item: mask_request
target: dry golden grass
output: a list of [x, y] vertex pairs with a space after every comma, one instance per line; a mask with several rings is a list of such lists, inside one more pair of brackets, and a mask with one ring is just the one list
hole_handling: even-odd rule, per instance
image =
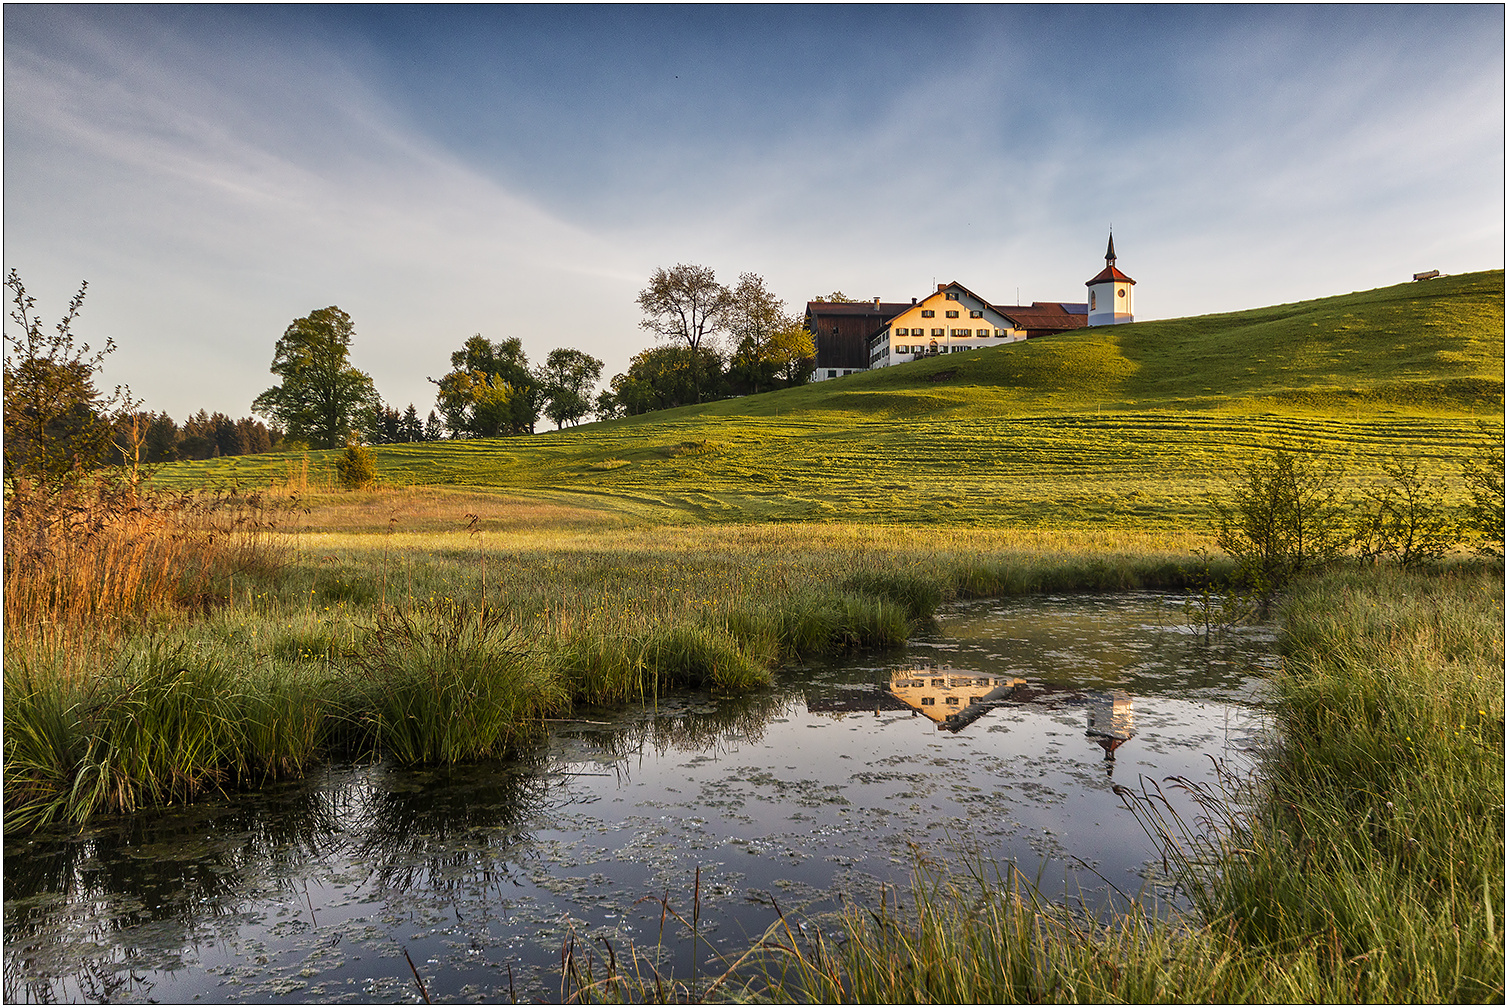
[[106, 652], [117, 635], [143, 618], [160, 613], [206, 611], [216, 603], [215, 580], [241, 572], [265, 571], [285, 562], [287, 543], [271, 537], [272, 522], [260, 500], [144, 491], [131, 481], [100, 478], [43, 490], [25, 482], [13, 488], [6, 502], [4, 521], [4, 613], [7, 650], [44, 650], [71, 655], [68, 666], [87, 665]]

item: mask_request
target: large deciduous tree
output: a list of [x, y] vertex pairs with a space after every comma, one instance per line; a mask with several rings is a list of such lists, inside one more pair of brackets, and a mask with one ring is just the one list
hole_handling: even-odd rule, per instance
[[381, 404], [370, 376], [350, 365], [348, 357], [354, 329], [349, 315], [333, 305], [294, 321], [276, 344], [271, 371], [282, 379], [280, 384], [260, 394], [252, 405], [253, 410], [285, 428], [289, 439], [303, 441], [316, 448], [333, 448], [345, 445], [350, 434], [368, 424], [368, 414]]
[[545, 409], [546, 415], [557, 424], [558, 430], [567, 422], [577, 423], [593, 409], [590, 393], [602, 374], [603, 362], [576, 348], [558, 348], [551, 351], [538, 375], [546, 387], [549, 401]]
[[809, 361], [815, 357], [815, 345], [801, 318], [786, 312], [786, 303], [769, 291], [761, 277], [752, 273], [743, 273], [731, 294], [731, 304], [728, 314], [728, 330], [737, 343], [730, 365], [730, 378], [742, 388], [754, 392], [774, 387], [778, 376], [787, 384], [799, 384], [810, 372]]
[[632, 415], [694, 403], [699, 392], [691, 379], [694, 369], [699, 374], [702, 390], [722, 390], [723, 382], [720, 357], [709, 348], [704, 347], [695, 352], [699, 359], [693, 369], [692, 351], [682, 346], [649, 347], [633, 358], [627, 372], [615, 376], [611, 381], [611, 401], [598, 400], [599, 415], [605, 409], [615, 413]]
[[733, 302], [733, 293], [717, 281], [713, 269], [704, 266], [679, 264], [669, 269], [658, 268], [637, 300], [645, 316], [639, 325], [659, 338], [686, 346], [694, 402], [700, 402], [702, 391], [701, 373], [704, 347], [708, 349], [718, 333], [725, 329]]
[[117, 388], [114, 395], [102, 399], [94, 385], [94, 377], [105, 357], [116, 349], [113, 340], [107, 339], [102, 350], [92, 352], [88, 343], [77, 343], [71, 329], [84, 300], [88, 283], [82, 283], [62, 319], [47, 333], [35, 311], [35, 299], [28, 295], [16, 270], [11, 269], [5, 282], [13, 303], [8, 317], [15, 327], [4, 332], [3, 454], [6, 479], [54, 483], [100, 465], [110, 447], [111, 428], [106, 414], [123, 398], [130, 409], [129, 393]]
[[428, 379], [438, 387], [437, 405], [451, 434], [466, 437], [492, 437], [510, 434], [533, 433], [545, 392], [542, 382], [531, 372], [519, 338], [510, 338], [494, 344], [477, 333], [450, 356], [452, 370], [441, 379]]

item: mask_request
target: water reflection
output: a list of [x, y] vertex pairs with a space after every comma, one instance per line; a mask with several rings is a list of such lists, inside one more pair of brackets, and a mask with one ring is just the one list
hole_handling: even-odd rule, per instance
[[935, 663], [902, 668], [891, 675], [889, 692], [907, 706], [936, 722], [938, 727], [956, 732], [983, 714], [991, 705], [1006, 699], [1015, 688], [1025, 684], [1025, 679], [978, 674], [974, 671]]
[[[312, 780], [202, 804], [102, 822], [85, 832], [5, 840], [5, 995], [7, 1001], [411, 1001], [416, 990], [402, 953], [409, 951], [437, 1000], [540, 1000], [560, 996], [549, 980], [568, 937], [653, 945], [661, 922], [644, 895], [689, 897], [692, 879], [701, 879], [701, 933], [723, 951], [741, 950], [771, 922], [770, 904], [803, 913], [872, 898], [884, 886], [905, 885], [918, 846], [935, 855], [962, 837], [981, 856], [1036, 867], [1080, 899], [1108, 879], [1135, 894], [1152, 851], [1105, 781], [1105, 773], [1200, 776], [1215, 753], [1257, 720], [1248, 706], [1270, 635], [1236, 635], [1216, 648], [1161, 624], [1164, 597], [1094, 597], [980, 602], [944, 611], [937, 629], [900, 650], [783, 674], [773, 688], [735, 699], [681, 693], [642, 708], [576, 711], [577, 721], [551, 724], [551, 743], [528, 762], [482, 764], [446, 771], [400, 771], [377, 766], [334, 767]], [[666, 952], [683, 975], [692, 969], [686, 946]]]
[[1123, 689], [1085, 691], [1069, 686], [1030, 683], [1024, 678], [982, 674], [974, 670], [934, 662], [907, 666], [893, 671], [888, 684], [888, 695], [908, 708], [930, 719], [938, 729], [958, 733], [995, 708], [1032, 704], [1046, 708], [1085, 706], [1087, 715], [1085, 735], [1103, 748], [1105, 761], [1114, 761], [1116, 749], [1134, 736], [1134, 705], [1132, 695]]

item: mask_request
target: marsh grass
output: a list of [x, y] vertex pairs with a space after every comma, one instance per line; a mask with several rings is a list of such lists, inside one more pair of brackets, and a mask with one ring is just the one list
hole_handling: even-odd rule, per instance
[[539, 718], [562, 710], [569, 701], [565, 685], [529, 653], [527, 643], [507, 613], [451, 603], [405, 611], [386, 609], [379, 612], [372, 630], [346, 658], [340, 680], [347, 699], [346, 721], [355, 732], [354, 748], [369, 749], [403, 764], [447, 764], [502, 755], [540, 725]]
[[[537, 515], [480, 541], [467, 526], [508, 520], [512, 509], [469, 495], [419, 493], [417, 501], [378, 491], [367, 500], [302, 498], [294, 521], [270, 534], [269, 554], [289, 557], [282, 566], [243, 567], [210, 585], [223, 603], [198, 609], [172, 606], [126, 622], [102, 647], [77, 623], [53, 650], [6, 640], [6, 821], [19, 828], [57, 818], [74, 821], [302, 772], [322, 758], [377, 755], [402, 764], [450, 763], [511, 753], [548, 717], [568, 713], [574, 705], [653, 701], [666, 689], [689, 687], [736, 694], [766, 683], [779, 663], [901, 643], [944, 599], [972, 593], [1071, 583], [1079, 571], [1095, 585], [1154, 586], [1175, 582], [1186, 539], [1165, 535], [947, 530], [919, 543], [870, 526], [626, 528], [571, 514], [549, 530], [528, 531]], [[335, 522], [325, 510], [356, 521], [360, 534], [307, 531]], [[452, 515], [448, 531], [407, 532], [404, 520], [426, 529], [440, 526], [439, 508]]]
[[105, 476], [46, 487], [24, 482], [13, 488], [6, 501], [4, 528], [4, 611], [7, 647], [54, 649], [106, 643], [144, 618], [184, 611], [203, 611], [228, 603], [235, 577], [265, 578], [290, 561], [286, 542], [272, 535], [279, 517], [262, 497], [146, 491], [133, 480]]

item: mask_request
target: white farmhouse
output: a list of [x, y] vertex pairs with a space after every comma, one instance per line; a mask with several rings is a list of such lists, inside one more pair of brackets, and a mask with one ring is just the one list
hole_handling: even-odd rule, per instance
[[1034, 302], [1029, 305], [995, 305], [956, 282], [941, 284], [925, 298], [902, 302], [883, 302], [878, 298], [864, 302], [808, 302], [805, 321], [817, 347], [814, 380], [820, 381], [923, 358], [1006, 344], [1092, 325], [1119, 324], [1133, 321], [1132, 288], [1136, 282], [1116, 268], [1112, 234], [1107, 248], [1105, 269], [1087, 283], [1089, 302]]

